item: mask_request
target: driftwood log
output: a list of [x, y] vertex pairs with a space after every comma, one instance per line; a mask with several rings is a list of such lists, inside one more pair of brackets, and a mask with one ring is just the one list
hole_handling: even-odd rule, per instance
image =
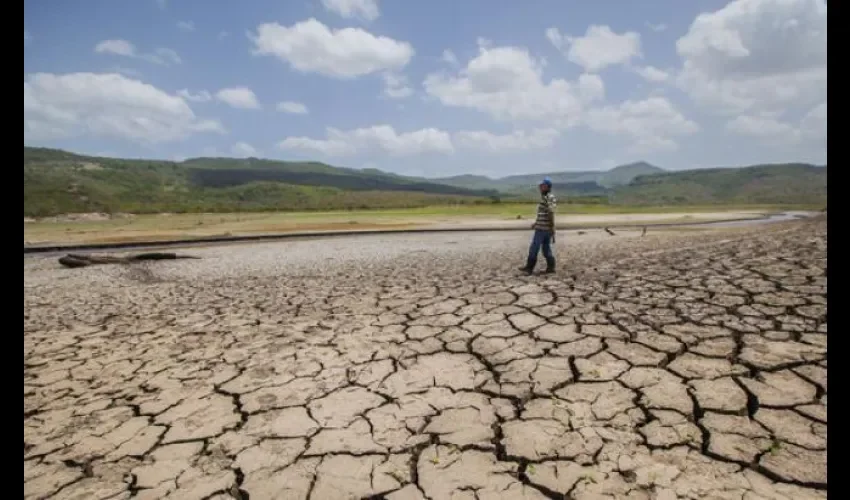
[[604, 227], [604, 231], [609, 235], [611, 236], [615, 236], [615, 233], [607, 227]]
[[66, 256], [59, 258], [59, 263], [66, 267], [73, 268], [85, 267], [93, 265], [104, 264], [127, 264], [140, 261], [161, 260], [188, 259], [198, 259], [199, 257], [184, 255], [174, 253], [152, 252], [124, 256], [120, 256], [77, 254], [67, 254]]

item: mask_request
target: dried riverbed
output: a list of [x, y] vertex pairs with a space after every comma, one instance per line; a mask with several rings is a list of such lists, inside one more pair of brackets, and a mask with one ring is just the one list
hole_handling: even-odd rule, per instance
[[523, 260], [527, 233], [392, 235], [193, 248], [204, 259], [63, 270], [52, 257], [24, 258], [24, 498], [324, 499], [671, 498], [826, 498], [827, 375], [826, 226], [823, 218], [754, 227], [682, 232], [564, 234], [557, 242], [558, 275], [521, 277], [514, 270]]

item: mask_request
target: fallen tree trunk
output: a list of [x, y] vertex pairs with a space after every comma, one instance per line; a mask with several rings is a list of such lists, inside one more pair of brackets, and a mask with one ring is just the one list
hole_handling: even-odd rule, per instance
[[67, 254], [66, 256], [59, 258], [59, 263], [66, 267], [73, 268], [86, 267], [91, 265], [106, 264], [126, 264], [139, 261], [158, 260], [193, 259], [198, 259], [199, 257], [184, 255], [173, 253], [155, 252], [130, 255], [128, 256], [118, 256], [77, 254]]

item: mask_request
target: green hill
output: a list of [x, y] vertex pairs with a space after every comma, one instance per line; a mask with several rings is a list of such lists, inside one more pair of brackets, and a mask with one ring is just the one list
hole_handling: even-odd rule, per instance
[[605, 195], [610, 188], [627, 184], [640, 175], [666, 172], [662, 169], [645, 162], [639, 162], [620, 166], [607, 171], [566, 171], [516, 175], [493, 179], [485, 176], [465, 175], [437, 179], [433, 181], [471, 189], [495, 189], [508, 193], [524, 196], [534, 193], [537, 185], [543, 177], [551, 178], [558, 191], [563, 194], [577, 196], [590, 195], [594, 196]]
[[180, 162], [149, 160], [132, 160], [84, 156], [53, 149], [24, 147], [24, 216], [40, 216], [79, 212], [152, 212], [345, 209], [411, 207], [451, 203], [488, 203], [499, 194], [494, 190], [477, 190], [451, 186], [417, 178], [409, 178], [374, 170], [365, 171], [337, 167], [315, 162], [287, 162], [257, 159], [195, 158]]
[[647, 175], [660, 174], [665, 172], [665, 170], [645, 162], [637, 162], [632, 164], [622, 165], [614, 168], [608, 171], [603, 172], [597, 183], [607, 188], [612, 188], [618, 186], [628, 185], [636, 178], [640, 176]]
[[498, 180], [492, 179], [485, 176], [464, 174], [462, 175], [433, 179], [434, 182], [438, 182], [443, 184], [471, 189], [498, 189], [501, 187]]
[[478, 189], [484, 188], [497, 189], [513, 196], [532, 197], [542, 176], [549, 176], [555, 184], [558, 195], [567, 199], [578, 196], [604, 198], [609, 204], [626, 205], [667, 205], [754, 204], [813, 205], [826, 204], [827, 167], [802, 164], [757, 165], [749, 167], [704, 169], [681, 171], [667, 171], [643, 161], [616, 167], [607, 171], [595, 171], [557, 172], [512, 176], [495, 179], [481, 176], [459, 176], [435, 180], [457, 186]]
[[637, 177], [627, 185], [615, 188], [609, 195], [610, 202], [616, 204], [639, 205], [686, 204], [827, 204], [827, 167], [804, 164], [776, 164], [734, 168], [716, 168], [664, 173]]
[[401, 176], [374, 169], [361, 170], [337, 167], [317, 162], [289, 162], [259, 159], [195, 158], [181, 162], [90, 157], [53, 149], [24, 147], [24, 215], [35, 217], [80, 212], [215, 212], [323, 210], [416, 207], [462, 203], [491, 203], [501, 201], [534, 201], [537, 182], [546, 174], [554, 180], [559, 198], [565, 203], [607, 203], [619, 205], [665, 205], [750, 204], [821, 205], [826, 203], [826, 168], [803, 164], [763, 165], [741, 168], [722, 168], [686, 171], [667, 171], [643, 162], [635, 163], [600, 172], [561, 172], [512, 176], [498, 179], [469, 175], [440, 179], [427, 179]]

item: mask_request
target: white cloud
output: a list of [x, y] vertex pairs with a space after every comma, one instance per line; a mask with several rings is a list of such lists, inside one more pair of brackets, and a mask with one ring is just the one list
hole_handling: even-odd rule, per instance
[[698, 103], [713, 111], [732, 114], [755, 114], [795, 107], [810, 106], [826, 99], [827, 49], [827, 9], [825, 0], [734, 0], [718, 11], [698, 15], [686, 34], [677, 41], [676, 49], [683, 61], [683, 68], [677, 79], [679, 85]]
[[32, 39], [32, 37], [30, 34], [27, 30], [24, 30], [24, 43], [25, 47]]
[[755, 138], [768, 144], [784, 147], [799, 145], [826, 146], [827, 130], [827, 106], [825, 102], [812, 107], [797, 123], [780, 120], [775, 113], [766, 113], [754, 115], [740, 115], [729, 121], [726, 125], [727, 131], [736, 134]]
[[178, 29], [185, 32], [191, 32], [195, 30], [195, 26], [194, 22], [190, 21], [179, 21], [177, 24]]
[[156, 0], [156, 2], [159, 8], [164, 10], [167, 6], [167, 0]]
[[176, 93], [181, 97], [189, 101], [196, 102], [207, 102], [212, 100], [212, 96], [209, 92], [205, 90], [201, 90], [196, 93], [192, 93], [187, 89], [181, 89]]
[[399, 134], [390, 125], [378, 125], [370, 127], [344, 131], [328, 127], [325, 139], [316, 139], [305, 137], [289, 137], [277, 144], [280, 149], [322, 154], [328, 156], [351, 156], [363, 154], [386, 154], [394, 156], [408, 156], [429, 153], [439, 153], [448, 154], [454, 151], [450, 135], [447, 132], [432, 128], [428, 128]]
[[559, 30], [555, 27], [551, 27], [545, 30], [545, 36], [555, 48], [561, 51], [565, 50], [568, 46], [568, 42], [565, 36], [561, 34]]
[[245, 142], [240, 141], [234, 144], [231, 148], [231, 153], [236, 157], [258, 157], [260, 153], [258, 150], [251, 145]]
[[151, 53], [139, 53], [136, 48], [131, 42], [120, 39], [103, 40], [96, 45], [94, 51], [101, 54], [109, 54], [146, 60], [150, 62], [163, 65], [179, 64], [183, 61], [174, 50], [166, 48], [157, 48]]
[[276, 109], [281, 112], [292, 114], [308, 114], [309, 112], [308, 108], [303, 104], [299, 102], [291, 101], [282, 101], [277, 104]]
[[154, 63], [163, 65], [178, 64], [183, 63], [177, 52], [168, 48], [158, 48], [151, 54], [143, 54], [142, 58]]
[[585, 109], [588, 105], [605, 97], [603, 81], [596, 75], [582, 74], [575, 83], [555, 78], [546, 83], [543, 78], [543, 62], [532, 57], [525, 49], [514, 47], [492, 47], [481, 45], [477, 56], [455, 75], [440, 73], [428, 75], [424, 82], [425, 91], [445, 105], [473, 109], [487, 113], [497, 119], [546, 121], [559, 127], [566, 127], [578, 124]]
[[451, 50], [447, 49], [443, 51], [441, 56], [441, 60], [451, 65], [455, 66], [459, 64], [459, 62], [455, 54]]
[[322, 0], [322, 3], [326, 10], [333, 12], [345, 18], [358, 18], [370, 21], [377, 19], [380, 14], [377, 0]]
[[661, 32], [666, 31], [668, 27], [666, 24], [662, 23], [655, 24], [647, 22], [646, 25], [651, 31], [656, 32]]
[[383, 94], [388, 97], [394, 99], [399, 99], [408, 97], [414, 93], [413, 89], [408, 84], [405, 76], [387, 72], [383, 74], [384, 86]]
[[607, 106], [590, 110], [587, 115], [587, 126], [594, 131], [629, 137], [632, 141], [631, 151], [635, 153], [646, 153], [656, 151], [670, 151], [677, 148], [674, 137], [691, 135], [699, 131], [699, 126], [682, 115], [665, 97], [651, 97], [638, 101], [626, 101], [616, 106]]
[[24, 83], [24, 117], [25, 140], [47, 140], [80, 136], [94, 136], [120, 138], [147, 144], [177, 141], [199, 132], [224, 132], [222, 125], [216, 120], [199, 119], [181, 97], [172, 95], [153, 86], [118, 74], [77, 73], [63, 74], [38, 73], [27, 76]]
[[129, 57], [136, 57], [136, 50], [133, 44], [125, 40], [115, 39], [111, 40], [105, 40], [98, 43], [94, 49], [96, 53], [106, 53]]
[[308, 73], [317, 73], [336, 78], [353, 78], [386, 70], [399, 70], [408, 64], [414, 53], [411, 44], [383, 36], [376, 36], [359, 28], [347, 28], [332, 30], [314, 18], [287, 27], [274, 23], [259, 24], [256, 34], [248, 34], [254, 44], [253, 54], [274, 56], [289, 64], [297, 71]]
[[823, 102], [815, 106], [802, 118], [800, 127], [803, 137], [812, 139], [819, 142], [821, 141], [825, 146], [827, 138], [827, 103]]
[[642, 67], [635, 68], [635, 70], [641, 77], [650, 82], [659, 83], [667, 81], [670, 77], [669, 73], [663, 70], [657, 68], [653, 66], [646, 66]]
[[461, 131], [454, 134], [454, 140], [458, 147], [466, 148], [491, 153], [496, 153], [516, 151], [524, 151], [549, 148], [553, 145], [559, 134], [557, 130], [549, 128], [533, 130], [529, 133], [522, 131], [515, 131], [509, 134], [500, 135], [484, 131]]
[[562, 34], [555, 28], [550, 28], [545, 31], [546, 36], [552, 44], [567, 56], [568, 60], [581, 66], [588, 72], [594, 73], [613, 65], [628, 64], [632, 59], [641, 57], [640, 35], [635, 32], [628, 32], [621, 34], [614, 33], [608, 26], [590, 25], [583, 37], [573, 37]]
[[772, 139], [781, 143], [790, 140], [796, 140], [797, 132], [796, 128], [775, 118], [768, 115], [755, 116], [753, 115], [741, 115], [727, 123], [726, 127], [730, 132], [765, 139]]
[[218, 39], [221, 40], [226, 38], [229, 36], [229, 32], [225, 31], [220, 31], [218, 35]]
[[250, 88], [244, 87], [233, 87], [220, 90], [215, 94], [216, 99], [227, 104], [233, 108], [242, 109], [261, 109], [259, 101], [254, 93]]

